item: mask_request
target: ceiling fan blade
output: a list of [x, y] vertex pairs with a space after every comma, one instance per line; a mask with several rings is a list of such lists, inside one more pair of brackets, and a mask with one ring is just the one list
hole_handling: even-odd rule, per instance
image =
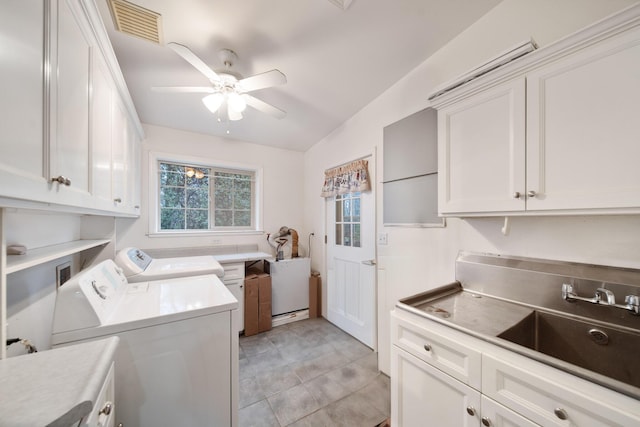
[[282, 84], [287, 83], [286, 77], [283, 73], [276, 69], [269, 71], [239, 80], [237, 84], [241, 89], [242, 92], [249, 92]]
[[256, 109], [257, 110], [270, 115], [278, 119], [282, 119], [286, 116], [286, 112], [275, 107], [261, 100], [250, 95], [244, 94], [243, 97], [248, 105]]
[[152, 87], [151, 90], [155, 92], [172, 93], [213, 93], [215, 90], [211, 87], [202, 87], [180, 86], [176, 86], [172, 87]]
[[220, 76], [216, 73], [186, 46], [173, 42], [171, 42], [166, 45], [173, 50], [179, 55], [193, 66], [210, 80], [216, 81], [220, 80]]

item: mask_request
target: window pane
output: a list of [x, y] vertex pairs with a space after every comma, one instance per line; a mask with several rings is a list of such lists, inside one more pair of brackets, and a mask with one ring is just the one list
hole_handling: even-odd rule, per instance
[[[222, 186], [217, 186], [215, 192], [215, 205], [216, 209], [231, 209], [233, 206], [233, 193], [229, 189]], [[216, 179], [216, 186], [221, 180]]]
[[185, 223], [185, 211], [181, 209], [167, 209], [163, 208], [161, 211], [161, 229], [165, 230], [178, 229], [184, 229]]
[[349, 224], [343, 224], [343, 236], [344, 246], [352, 246], [351, 235], [351, 225]]
[[335, 216], [336, 216], [335, 221], [338, 222], [342, 222], [342, 200], [340, 200], [337, 198], [336, 197], [335, 206], [336, 213]]
[[187, 209], [186, 212], [186, 217], [187, 221], [186, 228], [189, 229], [208, 229], [208, 210], [197, 210]]
[[359, 198], [354, 198], [352, 201], [352, 221], [355, 222], [360, 222], [360, 203], [361, 199]]
[[178, 186], [184, 186], [184, 181], [185, 175], [181, 173], [163, 173], [160, 177], [161, 185]]
[[236, 226], [246, 227], [251, 226], [251, 215], [250, 211], [235, 211], [234, 224]]
[[205, 174], [202, 178], [197, 178], [198, 175], [197, 175], [190, 177], [186, 176], [186, 185], [192, 187], [208, 187], [209, 182], [208, 169], [201, 169], [197, 170]]
[[348, 222], [352, 221], [351, 216], [351, 207], [352, 201], [349, 199], [345, 199], [343, 203], [343, 220], [344, 222]]
[[244, 191], [238, 192], [235, 194], [234, 201], [234, 205], [235, 209], [250, 209], [251, 207], [251, 194], [250, 190], [248, 191]]
[[233, 212], [229, 210], [215, 210], [215, 227], [228, 227], [233, 226]]
[[335, 234], [335, 244], [338, 245], [342, 245], [342, 224], [336, 224], [335, 229], [336, 227]]
[[185, 195], [184, 188], [174, 187], [165, 187], [161, 188], [160, 195], [160, 208], [180, 208], [185, 207]]
[[353, 224], [353, 247], [361, 247], [360, 230], [360, 224]]
[[189, 208], [208, 209], [209, 205], [209, 193], [207, 188], [197, 188], [193, 189], [189, 188], [187, 191], [187, 197], [186, 206]]

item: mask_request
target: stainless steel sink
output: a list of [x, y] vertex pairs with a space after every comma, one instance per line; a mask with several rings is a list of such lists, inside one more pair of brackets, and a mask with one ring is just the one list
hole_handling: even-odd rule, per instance
[[603, 326], [585, 321], [537, 310], [497, 336], [508, 341], [622, 382], [640, 388], [640, 370], [636, 369], [640, 352], [640, 333], [611, 326]]

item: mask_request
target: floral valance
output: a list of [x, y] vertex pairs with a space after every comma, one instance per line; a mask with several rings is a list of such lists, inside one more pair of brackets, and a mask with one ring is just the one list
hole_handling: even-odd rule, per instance
[[324, 184], [322, 188], [321, 196], [326, 198], [348, 193], [369, 191], [371, 188], [368, 171], [368, 160], [357, 160], [348, 164], [325, 171], [325, 177]]

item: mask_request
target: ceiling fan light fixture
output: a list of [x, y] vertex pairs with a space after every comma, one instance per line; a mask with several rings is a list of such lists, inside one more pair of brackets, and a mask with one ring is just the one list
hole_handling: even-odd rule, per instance
[[242, 119], [243, 117], [242, 113], [233, 109], [233, 108], [229, 103], [228, 108], [228, 117], [230, 121], [238, 121]]
[[245, 110], [247, 105], [246, 102], [241, 95], [234, 91], [228, 94], [228, 104], [230, 108], [236, 112], [241, 113]]
[[207, 108], [213, 113], [216, 113], [224, 100], [223, 94], [219, 92], [216, 92], [212, 94], [204, 97], [202, 101]]

